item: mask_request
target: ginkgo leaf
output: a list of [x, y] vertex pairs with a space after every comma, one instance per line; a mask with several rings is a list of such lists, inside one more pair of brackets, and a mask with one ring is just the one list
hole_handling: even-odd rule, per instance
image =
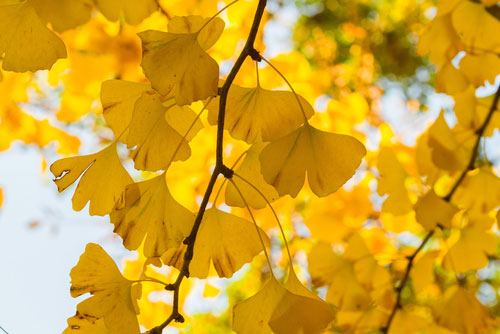
[[146, 91], [151, 89], [149, 84], [138, 83], [121, 80], [110, 80], [102, 82], [100, 97], [103, 109], [103, 115], [107, 123], [111, 128], [114, 134], [115, 138], [119, 138], [124, 143], [127, 135], [125, 131], [129, 124], [134, 110], [135, 103], [142, 95]]
[[206, 18], [196, 15], [190, 15], [188, 16], [176, 16], [169, 20], [167, 28], [169, 33], [180, 34], [196, 33], [199, 31], [197, 38], [199, 44], [203, 50], [207, 50], [216, 43], [223, 31], [225, 25], [222, 20], [217, 20], [209, 22], [210, 18]]
[[431, 190], [423, 196], [419, 198], [415, 206], [416, 220], [428, 230], [432, 230], [439, 225], [445, 228], [450, 228], [453, 216], [460, 210], [456, 206], [448, 202], [436, 195], [434, 191]]
[[417, 50], [420, 55], [429, 54], [430, 61], [436, 64], [440, 65], [449, 61], [455, 57], [461, 47], [460, 41], [452, 24], [451, 15], [443, 15], [435, 18], [431, 22], [420, 38]]
[[309, 185], [314, 193], [320, 197], [326, 196], [334, 192], [353, 176], [366, 152], [364, 145], [353, 137], [346, 135], [329, 133], [318, 130], [307, 124], [303, 126], [282, 138], [272, 142], [263, 149], [260, 157], [262, 173], [266, 182], [274, 186], [281, 196], [288, 194], [295, 198], [304, 184], [305, 175], [307, 171]]
[[[266, 183], [260, 171], [261, 170], [259, 158], [260, 153], [264, 147], [264, 143], [256, 143], [248, 150], [244, 159], [239, 167], [234, 172], [239, 175], [257, 188], [266, 198], [270, 203], [279, 198], [279, 196], [276, 190], [270, 185]], [[266, 207], [267, 203], [257, 191], [243, 180], [236, 176], [232, 179], [245, 199], [248, 205], [256, 209], [261, 209]], [[245, 207], [245, 203], [232, 183], [228, 183], [225, 195], [225, 200], [228, 205], [232, 206]]]
[[157, 8], [157, 2], [154, 0], [143, 0], [139, 1], [133, 0], [94, 0], [96, 6], [103, 15], [108, 19], [112, 21], [117, 21], [122, 14], [128, 24], [137, 25], [154, 12]]
[[446, 122], [442, 111], [436, 120], [429, 130], [429, 134], [428, 143], [432, 150], [432, 162], [438, 167], [450, 171], [462, 170], [468, 162], [468, 156], [469, 152], [465, 151], [463, 145], [458, 140], [455, 135]]
[[177, 113], [187, 111], [193, 113], [188, 107], [184, 108], [173, 105], [166, 107], [161, 103], [159, 95], [152, 91], [147, 91], [136, 101], [129, 127], [129, 132], [127, 138], [127, 146], [131, 148], [135, 147], [131, 155], [135, 163], [134, 165], [135, 169], [153, 171], [167, 169], [171, 162], [179, 160], [185, 160], [190, 156], [191, 152], [189, 145], [186, 139], [167, 122], [165, 114], [168, 112]]
[[500, 21], [489, 13], [482, 4], [476, 3], [469, 1], [462, 1], [452, 13], [452, 18], [453, 26], [457, 32], [461, 39], [468, 49], [474, 50], [476, 47], [480, 50], [496, 50], [500, 45], [500, 34], [490, 34], [494, 31], [500, 31]]
[[460, 238], [448, 251], [443, 260], [443, 266], [445, 269], [459, 273], [465, 273], [471, 270], [476, 270], [485, 267], [488, 263], [487, 255], [496, 253], [497, 244], [498, 244], [496, 236], [475, 226], [470, 226], [460, 230]]
[[[245, 264], [251, 262], [253, 258], [262, 251], [262, 246], [258, 235], [254, 225], [250, 222], [244, 219], [228, 213], [219, 210], [215, 208], [210, 208], [205, 213], [196, 240], [193, 251], [194, 255], [189, 268], [190, 276], [200, 278], [207, 278], [211, 261], [219, 277], [230, 277]], [[267, 248], [269, 244], [269, 239], [265, 232], [259, 228], [259, 232]]]
[[[296, 97], [293, 92], [285, 91], [274, 91], [261, 88], [259, 84], [256, 88], [246, 88], [235, 85], [231, 85], [227, 99], [224, 128], [228, 130], [232, 136], [237, 139], [243, 140], [251, 144], [258, 140], [267, 141], [274, 141], [295, 130], [304, 123], [305, 117], [310, 118], [314, 113], [312, 106], [301, 96]], [[217, 125], [219, 103], [219, 97], [210, 103], [207, 108], [209, 111], [208, 119], [211, 125]]]
[[435, 281], [434, 270], [436, 263], [436, 259], [439, 254], [439, 251], [434, 251], [426, 253], [422, 256], [416, 260], [411, 271], [412, 285], [416, 292], [420, 292]]
[[468, 173], [453, 197], [453, 198], [460, 206], [468, 210], [469, 214], [473, 213], [482, 215], [486, 215], [492, 210], [500, 205], [500, 179], [493, 171], [490, 166], [484, 166]]
[[334, 316], [333, 312], [325, 302], [305, 288], [300, 282], [291, 267], [288, 280], [284, 288], [273, 276], [270, 279], [257, 294], [235, 305], [233, 311], [233, 330], [240, 334], [245, 334], [260, 333], [264, 334], [273, 332], [279, 334], [322, 333], [325, 327], [332, 321]]
[[500, 71], [500, 58], [497, 54], [489, 53], [485, 53], [478, 55], [471, 54], [467, 53], [461, 60], [459, 65], [461, 70], [467, 78], [475, 87], [483, 86], [487, 80], [490, 84], [494, 84], [497, 76]]
[[67, 57], [65, 46], [61, 39], [48, 29], [40, 20], [30, 1], [27, 1], [17, 4], [0, 5], [0, 58], [3, 54], [3, 58], [2, 69], [17, 72], [33, 71], [44, 69], [50, 69], [57, 59]]
[[287, 290], [281, 300], [277, 305], [273, 312], [269, 321], [269, 325], [275, 333], [292, 334], [313, 333], [322, 333], [328, 324], [333, 320], [334, 316], [333, 310], [322, 300], [317, 296], [308, 290], [301, 284], [292, 268], [289, 271], [289, 276], [285, 286]]
[[382, 205], [382, 211], [391, 213], [395, 215], [402, 215], [411, 211], [412, 205], [405, 184], [405, 180], [407, 176], [407, 172], [406, 171], [397, 158], [393, 150], [387, 147], [380, 148], [377, 166], [380, 176], [378, 180], [377, 189], [378, 194], [381, 195], [389, 194]]
[[194, 215], [187, 209], [178, 203], [172, 196], [166, 184], [165, 175], [162, 174], [149, 180], [128, 185], [110, 215], [110, 220], [115, 226], [114, 232], [122, 237], [124, 246], [130, 250], [136, 250], [144, 240], [144, 256], [149, 257], [160, 257], [168, 248], [178, 247], [190, 232], [194, 221]]
[[72, 184], [83, 174], [79, 182], [72, 199], [73, 207], [74, 211], [81, 211], [90, 200], [90, 206], [89, 211], [90, 215], [105, 215], [110, 213], [126, 185], [133, 183], [132, 179], [122, 165], [116, 150], [117, 142], [115, 142], [99, 152], [89, 155], [72, 157], [61, 159], [55, 162], [50, 166], [50, 170], [56, 178], [54, 181], [58, 187], [59, 192], [63, 191]]
[[492, 319], [486, 307], [479, 302], [473, 293], [458, 285], [454, 285], [446, 290], [443, 296], [433, 309], [434, 316], [438, 324], [454, 331], [454, 333], [468, 334], [487, 333], [488, 324]]
[[91, 297], [79, 303], [77, 309], [80, 314], [93, 317], [100, 319], [102, 318], [110, 334], [136, 334], [140, 333], [139, 327], [136, 315], [139, 311], [137, 304], [137, 300], [141, 295], [141, 283], [133, 284], [133, 282], [128, 280], [123, 277], [111, 257], [97, 244], [89, 243], [76, 266], [71, 271], [71, 294], [73, 298], [88, 293], [92, 293]]
[[67, 319], [68, 327], [64, 330], [63, 334], [108, 334], [110, 333], [107, 328], [103, 319], [92, 316], [88, 314], [80, 314], [78, 311], [75, 316]]
[[55, 31], [61, 33], [69, 29], [74, 28], [87, 22], [90, 18], [92, 7], [92, 0], [66, 0], [62, 1], [58, 0], [28, 0], [35, 10], [43, 23], [50, 23]]
[[235, 305], [233, 309], [233, 323], [232, 327], [235, 332], [239, 334], [253, 334], [257, 333], [262, 334], [271, 334], [271, 329], [268, 324], [274, 310], [288, 291], [272, 276], [269, 280], [259, 292], [253, 296]]
[[[217, 96], [219, 70], [217, 62], [207, 54], [198, 41], [199, 32], [189, 33], [174, 33], [149, 30], [139, 34], [143, 47], [143, 59], [141, 65], [153, 88], [162, 95], [166, 95], [173, 91], [177, 105], [184, 105], [213, 96]], [[202, 29], [208, 29], [219, 36], [222, 29], [212, 29], [211, 25], [224, 26], [223, 21], [219, 18], [215, 18]], [[204, 37], [204, 41], [211, 39]]]
[[451, 62], [447, 62], [440, 68], [436, 76], [436, 91], [445, 93], [449, 95], [453, 95], [463, 91], [467, 88], [469, 84], [468, 80], [462, 71], [462, 65], [460, 70], [455, 67]]

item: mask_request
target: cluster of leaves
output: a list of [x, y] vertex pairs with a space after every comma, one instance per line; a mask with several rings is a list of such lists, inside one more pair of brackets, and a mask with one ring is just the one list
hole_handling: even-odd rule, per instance
[[[479, 298], [483, 289], [499, 290], [495, 211], [500, 205], [500, 180], [481, 145], [500, 125], [497, 112], [500, 89], [491, 96], [477, 97], [476, 90], [487, 83], [493, 84], [500, 71], [500, 37], [491, 32], [500, 31], [497, 1], [440, 0], [436, 15], [420, 35], [417, 52], [437, 65], [436, 90], [454, 97], [454, 111], [442, 112], [419, 138], [414, 148], [400, 144], [383, 120], [377, 119], [379, 139], [373, 150], [367, 152], [362, 142], [370, 142], [370, 104], [380, 96], [373, 93], [374, 76], [361, 76], [338, 85], [340, 92], [321, 113], [315, 113], [310, 103], [321, 94], [337, 94], [339, 90], [324, 90], [333, 82], [322, 71], [339, 66], [320, 62], [315, 70], [296, 52], [267, 61], [257, 50], [264, 50], [260, 23], [270, 19], [264, 10], [266, 1], [230, 4], [218, 12], [215, 0], [168, 6], [168, 12], [155, 1], [69, 1], [63, 7], [55, 0], [0, 1], [0, 52], [4, 71], [25, 72], [51, 68], [57, 59], [69, 55], [70, 64], [58, 61], [49, 73], [50, 84], [65, 86], [57, 120], [72, 123], [93, 108], [96, 91], [100, 93], [103, 117], [109, 129], [108, 145], [96, 153], [57, 160], [50, 168], [60, 192], [79, 180], [72, 199], [74, 210], [82, 210], [88, 203], [90, 215], [108, 215], [126, 249], [139, 252], [139, 259], [125, 263], [124, 275], [100, 246], [90, 243], [71, 273], [71, 296], [92, 295], [78, 304], [76, 315], [68, 319], [67, 333], [139, 333], [141, 326], [156, 334], [168, 325], [182, 326], [184, 301], [196, 279], [186, 278], [232, 277], [244, 264], [252, 262], [247, 278], [226, 291], [234, 305], [232, 322], [201, 317], [204, 328], [210, 323], [220, 331], [232, 329], [239, 333], [344, 333], [493, 333], [497, 327], [498, 303]], [[29, 74], [5, 73], [0, 89], [8, 95], [0, 102], [1, 126], [10, 135], [0, 138], [0, 148], [7, 148], [15, 138], [43, 146], [55, 139], [60, 142], [59, 153], [72, 154], [78, 149], [78, 140], [50, 124], [21, 111], [19, 105], [28, 101]], [[389, 37], [381, 44], [363, 29], [389, 33], [373, 17], [360, 28], [348, 24], [351, 16], [366, 15], [385, 9], [360, 1], [351, 5], [329, 0], [327, 6], [342, 23], [335, 43], [348, 44], [351, 56], [340, 54], [331, 58], [348, 63], [347, 58], [366, 60], [360, 71], [372, 71], [368, 54], [388, 53]], [[379, 70], [383, 73], [407, 74], [424, 61], [413, 54], [407, 68], [389, 59]], [[165, 289], [172, 291], [172, 302], [152, 302], [149, 296]], [[133, 178], [123, 166], [130, 158], [139, 174]], [[400, 59], [414, 44], [395, 45]], [[115, 36], [106, 20], [122, 20]], [[362, 54], [346, 39], [351, 33], [362, 47]], [[392, 33], [407, 35], [407, 27], [397, 23]], [[228, 62], [234, 65], [226, 76], [219, 72]], [[192, 16], [190, 10], [207, 13], [215, 14], [210, 17]], [[199, 332], [194, 319], [184, 331]], [[90, 63], [98, 69], [88, 77], [86, 70]], [[106, 18], [91, 18], [95, 7]], [[88, 31], [72, 29], [87, 22]], [[308, 279], [316, 294], [303, 286]], [[211, 284], [205, 283], [205, 292], [210, 295]], [[284, 77], [277, 68], [290, 69]], [[362, 165], [347, 187], [342, 187]], [[242, 41], [241, 29], [250, 35]], [[397, 12], [386, 12], [389, 21]], [[323, 32], [311, 30], [316, 39]], [[217, 205], [219, 197], [227, 206]], [[489, 265], [490, 272], [478, 270]]]

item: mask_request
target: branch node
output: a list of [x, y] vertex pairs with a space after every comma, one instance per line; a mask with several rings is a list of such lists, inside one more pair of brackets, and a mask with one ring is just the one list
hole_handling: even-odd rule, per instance
[[248, 52], [248, 54], [252, 59], [253, 60], [257, 62], [261, 62], [262, 60], [262, 58], [260, 54], [256, 49], [252, 47]]
[[218, 87], [217, 94], [218, 96], [222, 95], [223, 91], [223, 87]]
[[175, 322], [182, 323], [184, 323], [185, 319], [184, 318], [181, 314], [177, 313], [179, 314], [175, 314], [174, 317]]
[[225, 178], [230, 179], [233, 177], [234, 173], [234, 171], [226, 166], [224, 165], [223, 164], [220, 172]]
[[176, 285], [174, 284], [169, 284], [165, 286], [165, 290], [170, 291], [174, 291], [176, 289]]

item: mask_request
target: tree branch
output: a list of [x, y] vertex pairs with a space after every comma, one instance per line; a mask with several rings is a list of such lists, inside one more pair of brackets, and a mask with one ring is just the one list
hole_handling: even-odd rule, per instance
[[[450, 202], [454, 194], [464, 179], [467, 173], [475, 168], [475, 163], [479, 149], [480, 142], [488, 125], [493, 115], [497, 108], [500, 97], [500, 85], [495, 94], [494, 98], [487, 115], [481, 126], [475, 131], [477, 138], [472, 150], [471, 156], [467, 165], [458, 178], [447, 195], [442, 198], [447, 202]], [[402, 296], [402, 292], [407, 282], [415, 259], [418, 254], [430, 239], [435, 232], [436, 229], [429, 231], [422, 241], [420, 245], [408, 259], [408, 263], [402, 280], [400, 284], [396, 289], [397, 295], [397, 299], [389, 317], [385, 327], [381, 329], [383, 333], [388, 333], [389, 330], [397, 310], [402, 307], [401, 300]]]
[[252, 25], [246, 42], [244, 47], [232, 68], [220, 92], [219, 111], [218, 118], [216, 148], [216, 164], [205, 192], [190, 234], [184, 241], [187, 246], [184, 256], [183, 264], [179, 274], [175, 282], [167, 286], [166, 289], [173, 291], [173, 305], [171, 314], [162, 324], [150, 330], [149, 334], [161, 334], [164, 328], [173, 321], [180, 322], [184, 322], [184, 318], [179, 312], [179, 294], [180, 286], [184, 277], [189, 277], [189, 266], [193, 256], [194, 245], [198, 231], [212, 191], [219, 174], [227, 176], [232, 175], [232, 171], [223, 164], [223, 141], [224, 125], [227, 97], [230, 87], [246, 58], [255, 51], [254, 44], [267, 2], [267, 0], [259, 0]]

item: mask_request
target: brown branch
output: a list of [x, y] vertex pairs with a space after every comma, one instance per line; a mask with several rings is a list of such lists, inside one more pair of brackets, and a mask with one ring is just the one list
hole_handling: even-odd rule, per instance
[[[500, 97], [500, 85], [495, 94], [494, 98], [487, 115], [481, 126], [475, 131], [477, 138], [472, 150], [471, 156], [467, 165], [458, 178], [447, 195], [442, 198], [447, 202], [450, 202], [454, 194], [464, 179], [467, 173], [475, 168], [475, 163], [479, 149], [480, 142], [488, 125], [493, 115], [497, 108]], [[402, 280], [400, 284], [396, 289], [397, 295], [397, 299], [389, 317], [385, 327], [380, 330], [384, 333], [388, 333], [389, 330], [395, 315], [398, 309], [402, 308], [401, 298], [402, 300], [402, 292], [409, 278], [410, 272], [413, 266], [414, 260], [419, 253], [427, 243], [435, 232], [436, 229], [429, 231], [422, 241], [420, 245], [408, 259], [408, 263]], [[438, 227], [442, 227], [439, 224]]]
[[267, 2], [267, 0], [259, 0], [250, 32], [244, 47], [232, 68], [220, 92], [220, 96], [216, 146], [216, 164], [208, 184], [190, 234], [184, 241], [187, 246], [184, 256], [184, 261], [179, 274], [175, 282], [166, 287], [167, 290], [173, 291], [173, 305], [171, 314], [162, 324], [150, 330], [149, 334], [161, 334], [164, 328], [173, 321], [180, 322], [184, 322], [184, 318], [179, 312], [179, 292], [181, 283], [184, 277], [189, 277], [189, 266], [193, 256], [194, 245], [198, 231], [212, 191], [219, 174], [222, 174], [227, 177], [232, 177], [232, 170], [225, 166], [223, 162], [223, 135], [227, 96], [231, 85], [246, 58], [255, 51], [254, 47], [254, 43]]

